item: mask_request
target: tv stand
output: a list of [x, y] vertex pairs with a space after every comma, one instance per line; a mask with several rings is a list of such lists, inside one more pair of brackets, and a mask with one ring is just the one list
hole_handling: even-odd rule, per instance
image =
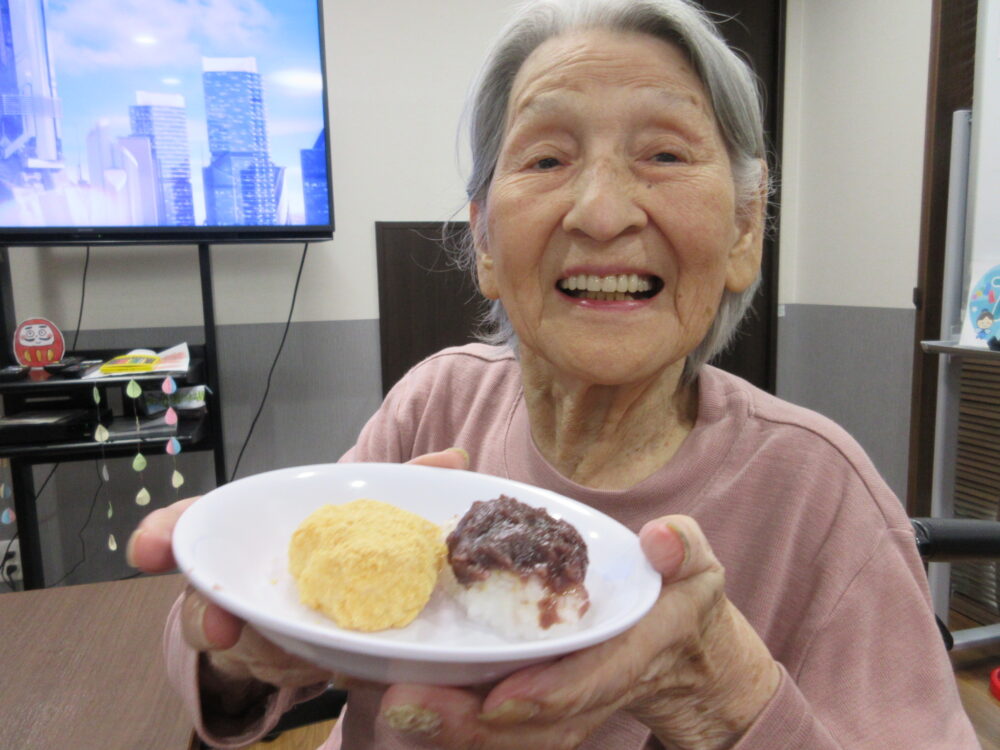
[[[34, 465], [132, 455], [141, 446], [143, 454], [164, 454], [166, 440], [162, 430], [149, 421], [137, 430], [134, 400], [125, 397], [107, 398], [110, 392], [116, 390], [123, 392], [129, 380], [160, 383], [167, 373], [143, 373], [96, 379], [67, 379], [55, 375], [39, 382], [24, 380], [0, 383], [0, 397], [6, 417], [22, 413], [36, 401], [52, 401], [62, 408], [96, 410], [91, 393], [95, 387], [101, 392], [101, 404], [121, 403], [121, 413], [105, 414], [102, 421], [112, 434], [108, 442], [98, 443], [84, 428], [80, 435], [50, 433], [46, 439], [30, 434], [21, 442], [7, 440], [0, 444], [0, 457], [9, 458], [13, 496], [18, 529], [24, 590], [45, 587], [33, 474]], [[171, 374], [179, 384], [205, 384], [209, 389], [207, 413], [199, 419], [180, 419], [176, 436], [186, 451], [209, 450], [213, 452], [216, 484], [227, 482], [224, 448], [210, 247], [208, 243], [199, 243], [198, 250], [203, 317], [204, 345], [190, 345], [191, 364], [187, 372]], [[9, 247], [0, 247], [0, 361], [0, 365], [15, 364], [11, 344], [16, 322], [9, 261]], [[124, 352], [124, 348], [116, 350], [85, 350], [65, 353], [103, 360]], [[159, 350], [177, 342], [158, 342], [165, 345], [158, 348], [148, 341], [138, 341], [133, 347]]]

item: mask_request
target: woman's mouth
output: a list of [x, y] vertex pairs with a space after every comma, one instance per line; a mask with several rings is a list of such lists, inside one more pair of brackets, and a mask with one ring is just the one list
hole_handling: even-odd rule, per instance
[[660, 277], [634, 274], [622, 274], [602, 276], [582, 274], [578, 274], [559, 280], [556, 285], [559, 291], [573, 298], [603, 301], [622, 301], [647, 299], [656, 295], [663, 288], [663, 282]]

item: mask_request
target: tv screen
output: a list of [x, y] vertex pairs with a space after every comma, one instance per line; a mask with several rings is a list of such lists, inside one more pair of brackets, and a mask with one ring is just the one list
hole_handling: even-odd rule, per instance
[[333, 222], [321, 0], [0, 0], [0, 228], [6, 245], [80, 242], [246, 241], [331, 237]]

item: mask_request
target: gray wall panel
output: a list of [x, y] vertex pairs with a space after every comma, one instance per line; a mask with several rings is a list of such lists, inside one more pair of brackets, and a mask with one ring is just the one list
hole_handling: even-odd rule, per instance
[[[267, 401], [239, 466], [239, 477], [287, 466], [334, 461], [348, 448], [370, 415], [381, 402], [378, 320], [293, 323], [272, 379]], [[175, 459], [186, 482], [178, 493], [169, 484], [175, 460], [166, 455], [152, 455], [141, 479], [131, 468], [131, 459], [107, 460], [110, 482], [100, 482], [99, 461], [69, 462], [61, 465], [38, 499], [46, 578], [49, 583], [61, 578], [86, 556], [85, 562], [66, 578], [67, 584], [119, 578], [134, 573], [124, 562], [125, 541], [140, 519], [151, 510], [183, 497], [206, 492], [215, 486], [212, 453], [184, 451]], [[285, 324], [219, 326], [217, 330], [227, 469], [230, 477], [265, 389], [267, 379]], [[167, 346], [183, 341], [201, 343], [201, 328], [165, 329], [142, 331], [82, 331], [79, 342], [80, 348], [133, 348], [149, 342]], [[133, 501], [142, 483], [152, 493], [152, 503], [143, 509]], [[52, 466], [35, 467], [35, 487], [41, 487]], [[106, 547], [110, 533], [118, 540], [117, 553]], [[112, 519], [107, 518], [109, 503], [113, 509]]]
[[886, 480], [901, 499], [906, 495], [912, 353], [915, 312], [907, 309], [829, 306], [825, 305], [784, 305], [784, 316], [779, 319], [777, 396], [819, 412], [839, 423], [862, 445]]

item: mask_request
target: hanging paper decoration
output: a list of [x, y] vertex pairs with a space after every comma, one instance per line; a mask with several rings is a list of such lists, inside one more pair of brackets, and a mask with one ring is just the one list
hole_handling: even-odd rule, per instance
[[16, 516], [13, 510], [9, 508], [5, 508], [0, 517], [0, 521], [5, 525], [11, 525], [16, 520]]
[[109, 472], [106, 463], [102, 463], [101, 468], [101, 477], [104, 482], [109, 482], [110, 480]]
[[94, 437], [97, 442], [103, 443], [107, 442], [110, 438], [110, 434], [107, 428], [102, 424], [98, 424], [97, 428], [96, 428], [94, 433]]
[[5, 482], [0, 482], [0, 499], [8, 499], [11, 495], [11, 490], [9, 484]]
[[175, 435], [169, 438], [165, 447], [166, 453], [173, 457], [173, 470], [170, 483], [175, 490], [175, 497], [179, 496], [176, 491], [184, 484], [184, 477], [177, 468], [176, 456], [181, 452], [182, 448], [180, 442], [176, 436], [178, 416], [170, 397], [177, 391], [177, 384], [169, 374], [163, 381], [161, 385], [162, 392], [167, 395], [168, 407], [164, 419], [166, 424], [175, 427]]
[[113, 507], [110, 501], [108, 502], [107, 513], [107, 519], [111, 519], [113, 515]]
[[[147, 468], [148, 462], [139, 447], [131, 465], [133, 470], [139, 474], [140, 488], [135, 497], [136, 505], [145, 506], [151, 502], [151, 495], [144, 485], [143, 471]], [[130, 379], [126, 385], [125, 392], [128, 397], [134, 400], [142, 395], [142, 388], [134, 379]], [[141, 428], [138, 410], [134, 408], [136, 437], [139, 437], [141, 447]]]
[[108, 543], [108, 548], [113, 552], [117, 550], [117, 542], [113, 533], [109, 534]]

